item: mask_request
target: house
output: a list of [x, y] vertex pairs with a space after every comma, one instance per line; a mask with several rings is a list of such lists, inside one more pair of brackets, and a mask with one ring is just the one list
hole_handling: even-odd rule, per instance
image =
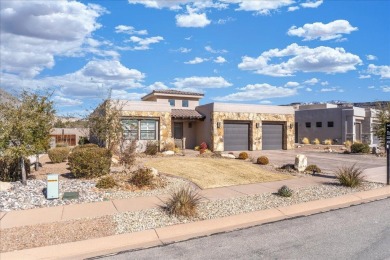
[[330, 139], [334, 141], [334, 143], [342, 144], [347, 140], [354, 142], [359, 141], [372, 145], [380, 143], [373, 133], [373, 129], [376, 122], [376, 115], [377, 111], [375, 109], [350, 106], [342, 106], [340, 107], [335, 104], [314, 104], [312, 105], [298, 105], [295, 114], [295, 142], [300, 142], [305, 136], [311, 140], [317, 138], [321, 141], [326, 139]]
[[294, 111], [292, 107], [284, 106], [269, 106], [245, 104], [211, 103], [200, 106], [199, 101], [204, 95], [200, 93], [172, 90], [155, 90], [138, 101], [132, 101], [120, 100], [121, 120], [124, 130], [124, 138], [128, 140], [137, 140], [138, 144], [142, 146], [148, 141], [153, 140], [159, 141], [162, 149], [167, 142], [185, 139], [185, 147], [191, 149], [205, 141], [211, 150], [216, 151], [262, 150], [271, 149], [294, 149]]
[[74, 146], [78, 145], [81, 138], [89, 139], [89, 129], [87, 128], [53, 128], [50, 133], [50, 147], [54, 147], [59, 143], [65, 144], [69, 146]]

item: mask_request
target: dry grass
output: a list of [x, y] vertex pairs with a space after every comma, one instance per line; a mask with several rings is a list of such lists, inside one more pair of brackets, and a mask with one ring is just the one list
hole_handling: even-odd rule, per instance
[[245, 184], [276, 181], [292, 178], [294, 177], [282, 174], [270, 172], [252, 163], [239, 160], [225, 159], [201, 158], [196, 157], [194, 158], [187, 157], [183, 158], [177, 157], [169, 157], [165, 158], [155, 158], [145, 163], [146, 166], [155, 168], [161, 172], [185, 178], [193, 182], [203, 189]]

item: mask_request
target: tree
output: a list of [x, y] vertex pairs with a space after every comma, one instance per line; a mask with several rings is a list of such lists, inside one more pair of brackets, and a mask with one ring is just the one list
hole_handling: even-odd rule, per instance
[[374, 127], [374, 135], [377, 136], [383, 146], [384, 146], [386, 133], [386, 123], [389, 123], [390, 121], [390, 102], [386, 103], [388, 104], [378, 106], [377, 120], [377, 124]]
[[49, 100], [50, 95], [40, 95], [23, 91], [20, 100], [21, 104], [6, 103], [0, 104], [0, 154], [10, 155], [19, 159], [19, 164], [22, 174], [22, 181], [25, 185], [27, 179], [24, 161], [24, 157], [25, 157], [35, 154], [37, 155], [49, 148], [49, 135], [55, 120], [54, 116], [55, 112], [53, 108], [53, 102]]

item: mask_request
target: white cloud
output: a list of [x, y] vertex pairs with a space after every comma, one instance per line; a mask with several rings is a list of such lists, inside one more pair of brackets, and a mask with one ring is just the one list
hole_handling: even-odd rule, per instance
[[380, 75], [381, 77], [381, 79], [390, 79], [390, 66], [384, 66], [386, 65], [381, 66], [377, 66], [373, 64], [369, 64], [367, 72], [374, 75]]
[[183, 53], [188, 53], [192, 51], [192, 49], [181, 47], [175, 50], [173, 50], [171, 51]]
[[366, 59], [371, 61], [372, 60], [377, 60], [377, 57], [373, 55], [366, 55]]
[[168, 85], [167, 87], [163, 82], [156, 82], [148, 86], [149, 91], [150, 90], [152, 90], [161, 89], [159, 90], [169, 89]]
[[319, 91], [322, 92], [345, 92], [341, 89], [336, 87], [332, 87], [330, 88], [323, 88]]
[[218, 63], [221, 64], [227, 62], [227, 61], [224, 57], [220, 56], [218, 56], [215, 60], [214, 58], [214, 63]]
[[312, 79], [307, 80], [303, 82], [303, 84], [312, 85], [314, 85], [320, 82], [321, 81], [316, 78], [312, 78]]
[[140, 100], [141, 98], [142, 97], [146, 95], [148, 93], [130, 93], [125, 90], [112, 90], [111, 95], [112, 99], [129, 100]]
[[118, 33], [123, 33], [132, 35], [135, 34], [142, 35], [146, 35], [148, 34], [147, 30], [138, 30], [138, 31], [132, 26], [123, 25], [119, 25], [115, 27], [115, 32]]
[[252, 11], [262, 15], [267, 15], [271, 13], [271, 11], [275, 11], [283, 7], [288, 6], [294, 4], [294, 0], [280, 0], [264, 1], [242, 0], [221, 0], [224, 2], [232, 4], [238, 4], [239, 7], [235, 10], [242, 11]]
[[259, 102], [261, 104], [267, 105], [268, 104], [272, 104], [272, 102], [268, 100], [264, 100]]
[[86, 5], [82, 3], [74, 1], [1, 1], [0, 19], [1, 25], [1, 41], [0, 58], [1, 68], [2, 72], [16, 73], [26, 77], [33, 77], [39, 74], [45, 68], [51, 69], [55, 64], [55, 56], [71, 56], [80, 51], [93, 32], [101, 27], [97, 20], [105, 11], [103, 8], [95, 4]]
[[178, 10], [182, 9], [181, 5], [193, 2], [193, 0], [129, 0], [127, 1], [131, 4], [142, 4], [149, 8], [155, 8], [157, 9], [168, 8], [172, 10]]
[[81, 100], [72, 98], [68, 98], [60, 96], [54, 96], [52, 100], [54, 103], [56, 107], [69, 106], [77, 106], [82, 104], [83, 102]]
[[213, 98], [216, 100], [221, 101], [250, 101], [261, 100], [271, 98], [292, 96], [297, 94], [297, 88], [289, 88], [273, 86], [264, 82], [263, 84], [250, 84], [242, 88], [239, 88], [240, 92], [233, 93], [225, 96]]
[[160, 36], [149, 37], [145, 38], [141, 38], [137, 36], [131, 36], [129, 41], [134, 43], [139, 44], [136, 46], [129, 49], [134, 50], [146, 50], [150, 49], [149, 45], [159, 43], [159, 42], [164, 40], [164, 38]]
[[304, 8], [316, 8], [320, 6], [323, 2], [323, 0], [319, 0], [314, 2], [310, 1], [303, 3], [299, 4]]
[[283, 86], [288, 87], [296, 87], [300, 86], [300, 83], [296, 82], [290, 82], [292, 81], [288, 82]]
[[195, 13], [191, 11], [187, 14], [179, 14], [175, 16], [176, 20], [176, 25], [179, 27], [194, 27], [201, 28], [206, 26], [210, 24], [212, 22], [207, 18], [206, 13]]
[[382, 91], [388, 93], [386, 92], [390, 92], [390, 86], [383, 86], [381, 87]]
[[352, 27], [348, 21], [344, 20], [336, 20], [325, 25], [324, 23], [318, 22], [311, 24], [306, 24], [302, 27], [293, 26], [287, 31], [288, 35], [293, 36], [303, 37], [304, 41], [308, 41], [318, 39], [322, 41], [330, 40], [335, 39], [341, 39], [343, 34], [348, 34], [359, 29], [356, 27]]
[[184, 39], [189, 41], [190, 40], [194, 37], [192, 36], [188, 36], [190, 37], [185, 37]]
[[228, 17], [224, 19], [219, 19], [216, 23], [220, 25], [226, 24], [226, 23], [230, 22], [235, 21], [235, 19], [231, 17]]
[[359, 75], [359, 79], [366, 79], [371, 78], [371, 75]]
[[232, 84], [224, 79], [223, 77], [202, 77], [192, 76], [194, 77], [182, 78], [175, 78], [173, 83], [171, 84], [175, 86], [175, 87], [179, 89], [194, 88], [223, 88], [232, 86]]
[[328, 81], [326, 81], [319, 83], [323, 86], [325, 86], [329, 85], [329, 82]]
[[[280, 77], [285, 76], [291, 76], [296, 72], [313, 72], [336, 73], [344, 73], [351, 70], [355, 70], [357, 65], [360, 65], [362, 62], [359, 56], [347, 52], [342, 48], [334, 48], [322, 46], [318, 47], [312, 49], [306, 46], [300, 46], [294, 43], [281, 50], [277, 49], [272, 49], [262, 53], [259, 57], [255, 58], [246, 56], [242, 57], [242, 61], [238, 66], [239, 69], [253, 71], [254, 73], [272, 76], [276, 76]], [[279, 60], [284, 57], [289, 57], [294, 56], [285, 61], [280, 63], [272, 64], [269, 63], [273, 57]]]
[[309, 88], [304, 89], [308, 92], [311, 92], [312, 90], [312, 89], [308, 87]]
[[205, 46], [205, 50], [209, 52], [214, 54], [218, 54], [227, 53], [228, 51], [224, 49], [218, 50], [213, 49], [211, 46]]
[[297, 6], [292, 6], [288, 8], [288, 12], [292, 12], [301, 9]]
[[183, 63], [188, 64], [192, 64], [190, 65], [202, 63], [208, 60], [208, 59], [201, 58], [199, 57], [195, 57], [194, 59]]

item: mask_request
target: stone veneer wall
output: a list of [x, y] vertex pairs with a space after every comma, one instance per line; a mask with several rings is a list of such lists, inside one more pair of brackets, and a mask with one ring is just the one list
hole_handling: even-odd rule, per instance
[[[212, 112], [212, 123], [211, 130], [213, 146], [214, 151], [224, 151], [224, 120], [235, 121], [245, 121], [250, 122], [250, 127], [249, 142], [251, 150], [262, 150], [262, 122], [280, 122], [284, 124], [284, 139], [283, 143], [284, 145], [283, 149], [293, 149], [295, 140], [294, 132], [294, 128], [289, 128], [290, 124], [294, 125], [294, 114], [273, 114], [255, 113], [233, 112]], [[217, 122], [221, 122], [221, 127], [217, 129]], [[256, 123], [260, 124], [260, 128], [256, 128]]]
[[160, 134], [159, 132], [160, 149], [164, 149], [165, 143], [170, 142], [172, 141], [171, 124], [171, 113], [169, 112], [156, 112], [134, 111], [122, 111], [122, 117], [130, 118], [134, 117], [135, 118], [143, 118], [147, 119], [148, 118], [159, 119], [159, 128]]

